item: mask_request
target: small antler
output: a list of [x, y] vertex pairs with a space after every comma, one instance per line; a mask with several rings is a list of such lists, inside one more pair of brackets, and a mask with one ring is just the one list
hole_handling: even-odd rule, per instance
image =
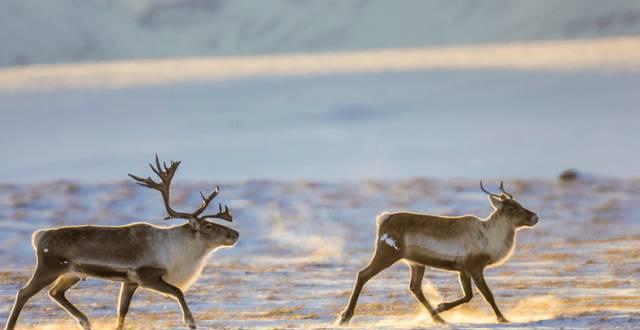
[[209, 215], [205, 215], [201, 217], [202, 219], [213, 218], [217, 218], [232, 222], [232, 217], [227, 206], [225, 204], [224, 211], [222, 210], [222, 206], [219, 202], [219, 211], [217, 214]]
[[500, 195], [494, 194], [488, 191], [483, 187], [482, 180], [480, 182], [480, 187], [482, 191], [491, 196], [498, 198], [503, 198]]
[[160, 191], [162, 195], [164, 204], [168, 215], [165, 220], [176, 218], [202, 220], [206, 218], [219, 218], [232, 222], [232, 218], [226, 205], [223, 213], [221, 204], [219, 214], [198, 217], [205, 210], [213, 199], [218, 195], [220, 190], [218, 186], [212, 193], [206, 196], [201, 192], [202, 202], [199, 208], [192, 213], [177, 212], [170, 207], [170, 189], [171, 181], [181, 161], [171, 161], [169, 166], [163, 162], [161, 166], [157, 153], [155, 159], [155, 168], [153, 164], [148, 164], [153, 171], [162, 181], [158, 183], [149, 177], [143, 178], [131, 174], [127, 174], [136, 181], [136, 183], [142, 186]]
[[503, 186], [503, 182], [501, 181], [499, 188], [500, 191], [510, 199], [513, 199], [513, 196], [509, 193], [505, 191]]

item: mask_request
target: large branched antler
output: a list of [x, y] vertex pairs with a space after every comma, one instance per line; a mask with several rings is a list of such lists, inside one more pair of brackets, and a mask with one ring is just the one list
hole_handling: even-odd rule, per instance
[[155, 168], [151, 162], [149, 165], [153, 172], [160, 178], [161, 182], [159, 183], [154, 181], [151, 177], [143, 178], [130, 174], [128, 174], [130, 177], [137, 181], [136, 183], [142, 186], [160, 191], [162, 195], [164, 204], [168, 215], [165, 220], [173, 218], [182, 218], [187, 219], [191, 217], [191, 214], [176, 211], [171, 208], [170, 203], [170, 187], [171, 181], [181, 161], [171, 161], [170, 166], [168, 166], [164, 162], [164, 171], [161, 165], [157, 153], [155, 158], [156, 166]]
[[205, 197], [203, 193], [199, 192], [202, 198], [202, 203], [200, 207], [194, 212], [194, 216], [196, 216], [202, 219], [213, 218], [217, 218], [221, 219], [232, 222], [232, 217], [227, 206], [224, 207], [224, 212], [222, 209], [222, 204], [219, 203], [219, 212], [216, 214], [205, 215], [200, 217], [200, 215], [208, 206], [211, 201], [218, 195], [220, 190], [219, 186], [216, 186], [216, 188], [209, 196]]
[[194, 216], [198, 216], [207, 208], [209, 204], [219, 193], [219, 186], [216, 186], [216, 187], [213, 192], [206, 197], [205, 196], [201, 191], [200, 193], [202, 200], [202, 202], [199, 208], [194, 212]]
[[169, 167], [164, 161], [161, 166], [157, 153], [155, 159], [155, 166], [150, 163], [149, 165], [153, 172], [160, 178], [161, 182], [154, 181], [151, 177], [143, 178], [131, 174], [127, 174], [136, 181], [136, 183], [142, 186], [160, 191], [162, 195], [164, 204], [168, 215], [165, 220], [176, 218], [202, 220], [208, 218], [218, 218], [232, 222], [232, 217], [225, 205], [225, 212], [222, 212], [222, 206], [219, 205], [220, 211], [218, 214], [212, 215], [199, 216], [208, 206], [211, 201], [219, 194], [219, 186], [210, 194], [206, 197], [201, 191], [202, 202], [199, 208], [192, 213], [179, 212], [172, 209], [170, 205], [170, 189], [171, 181], [181, 161], [171, 161]]
[[231, 222], [232, 221], [232, 217], [227, 206], [225, 204], [224, 211], [222, 210], [222, 206], [219, 202], [219, 211], [217, 214], [209, 215], [205, 215], [201, 217], [202, 219], [213, 218], [217, 218], [229, 221]]

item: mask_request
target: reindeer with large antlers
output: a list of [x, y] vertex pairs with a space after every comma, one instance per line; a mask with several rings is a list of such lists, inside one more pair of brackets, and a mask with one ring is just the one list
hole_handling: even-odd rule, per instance
[[208, 197], [201, 193], [202, 203], [194, 213], [177, 212], [170, 207], [170, 184], [180, 162], [171, 162], [168, 167], [164, 162], [162, 167], [156, 154], [156, 167], [150, 164], [151, 170], [160, 177], [160, 182], [128, 174], [139, 184], [161, 192], [168, 216], [164, 220], [176, 218], [189, 220], [186, 224], [169, 227], [160, 227], [145, 223], [134, 223], [122, 226], [71, 226], [36, 231], [33, 235], [32, 243], [36, 253], [37, 262], [35, 270], [28, 284], [19, 290], [5, 329], [13, 329], [24, 304], [35, 294], [53, 282], [49, 292], [50, 297], [75, 318], [84, 330], [90, 330], [88, 318], [66, 299], [65, 292], [85, 277], [91, 277], [122, 282], [118, 303], [117, 328], [122, 330], [132, 297], [139, 287], [150, 289], [176, 299], [181, 306], [184, 322], [191, 328], [196, 328], [196, 323], [183, 294], [199, 276], [210, 253], [218, 247], [234, 245], [240, 236], [235, 230], [206, 220], [216, 218], [232, 222], [228, 208], [220, 205], [218, 214], [201, 215], [219, 192], [218, 186]]
[[[402, 259], [409, 265], [411, 273], [410, 290], [417, 299], [429, 312], [434, 322], [445, 323], [438, 314], [472, 300], [472, 280], [478, 288], [485, 299], [491, 306], [499, 322], [504, 323], [508, 322], [496, 305], [493, 295], [486, 282], [483, 273], [486, 267], [500, 264], [508, 259], [515, 246], [516, 231], [520, 228], [535, 226], [539, 220], [538, 216], [515, 201], [512, 195], [505, 191], [501, 182], [500, 187], [501, 195], [493, 194], [484, 189], [481, 181], [480, 188], [489, 195], [489, 200], [494, 210], [485, 220], [472, 215], [454, 217], [409, 213], [382, 213], [377, 218], [378, 230], [374, 255], [368, 266], [358, 273], [356, 283], [347, 307], [340, 317], [339, 324], [348, 324], [352, 317], [360, 293], [366, 282], [385, 269]], [[421, 285], [426, 266], [457, 272], [464, 296], [451, 302], [443, 302], [434, 309], [424, 296]]]

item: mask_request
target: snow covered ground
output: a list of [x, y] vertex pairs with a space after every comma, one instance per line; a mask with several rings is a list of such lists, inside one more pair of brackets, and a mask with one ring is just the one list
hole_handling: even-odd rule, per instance
[[[638, 142], [640, 138], [640, 37], [640, 4], [636, 1], [421, 1], [407, 7], [384, 1], [359, 2], [343, 1], [312, 2], [300, 7], [298, 0], [269, 2], [185, 0], [141, 1], [61, 1], [49, 4], [11, 0], [0, 3], [0, 115], [0, 297], [0, 320], [5, 320], [17, 289], [28, 280], [34, 261], [29, 237], [34, 229], [63, 225], [88, 224], [119, 225], [143, 219], [160, 225], [163, 214], [159, 196], [124, 180], [127, 173], [146, 173], [152, 156], [184, 161], [176, 180], [175, 205], [183, 209], [198, 204], [197, 192], [221, 183], [223, 200], [232, 208], [241, 237], [238, 246], [217, 252], [187, 297], [201, 328], [330, 328], [346, 303], [357, 272], [367, 263], [372, 253], [376, 214], [384, 210], [488, 215], [489, 205], [477, 182], [484, 178], [494, 187], [501, 178], [521, 202], [543, 216], [538, 227], [520, 232], [518, 248], [509, 263], [488, 272], [488, 280], [511, 325], [496, 325], [490, 309], [477, 293], [471, 303], [443, 314], [451, 329], [592, 328], [621, 329], [640, 328], [640, 186]], [[418, 328], [434, 326], [408, 292], [408, 268], [398, 264], [367, 284], [351, 328]], [[109, 329], [113, 323], [118, 285], [89, 279], [70, 291], [70, 299], [89, 315], [97, 329]], [[178, 306], [174, 302], [147, 291], [136, 294], [128, 320], [131, 329], [181, 328]], [[70, 329], [74, 322], [41, 292], [25, 308], [19, 324], [28, 329]], [[433, 304], [460, 296], [455, 274], [433, 271], [426, 274], [425, 289]], [[569, 167], [590, 174], [573, 183], [559, 183], [554, 177]]]
[[[330, 328], [347, 301], [357, 271], [366, 265], [372, 253], [375, 230], [375, 214], [385, 209], [450, 214], [471, 213], [486, 216], [490, 210], [486, 195], [480, 191], [476, 180], [415, 178], [389, 181], [372, 180], [335, 184], [312, 182], [251, 181], [223, 184], [222, 196], [235, 215], [233, 226], [242, 233], [237, 247], [218, 251], [209, 262], [201, 278], [186, 295], [201, 328], [307, 328]], [[565, 184], [552, 180], [507, 180], [506, 185], [523, 204], [543, 215], [539, 226], [519, 232], [517, 248], [511, 260], [504, 265], [488, 271], [488, 281], [500, 306], [513, 324], [496, 325], [490, 308], [477, 293], [469, 304], [442, 315], [452, 325], [439, 328], [476, 329], [564, 328], [569, 329], [614, 328], [627, 329], [640, 327], [640, 212], [636, 204], [640, 195], [640, 180], [593, 178]], [[158, 194], [126, 181], [98, 184], [81, 184], [69, 181], [4, 185], [0, 186], [0, 261], [4, 266], [0, 278], [0, 319], [6, 319], [15, 292], [27, 279], [33, 266], [30, 232], [38, 228], [76, 224], [122, 224], [142, 219], [162, 225], [163, 210]], [[408, 267], [399, 263], [369, 282], [362, 295], [352, 323], [353, 328], [378, 328], [383, 329], [432, 327], [431, 322], [408, 291]], [[69, 298], [89, 315], [98, 329], [108, 329], [113, 325], [118, 284], [88, 279], [70, 291]], [[182, 328], [179, 309], [175, 301], [144, 291], [136, 294], [129, 317], [131, 329]], [[20, 322], [23, 329], [67, 329], [75, 324], [43, 291], [31, 300], [23, 312]], [[424, 286], [430, 300], [435, 304], [461, 295], [455, 274], [428, 270]], [[209, 188], [214, 183], [177, 181], [174, 206], [185, 210], [198, 204], [197, 190]], [[495, 189], [496, 181], [488, 181]]]

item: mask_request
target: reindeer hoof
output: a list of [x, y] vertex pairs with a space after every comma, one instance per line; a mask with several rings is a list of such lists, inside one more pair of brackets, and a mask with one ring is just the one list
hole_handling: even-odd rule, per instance
[[506, 324], [511, 322], [504, 317], [498, 317], [498, 322], [502, 324]]
[[80, 327], [84, 330], [91, 330], [90, 322], [88, 320], [84, 319], [85, 320], [78, 320], [78, 323]]
[[344, 312], [338, 321], [338, 325], [343, 326], [344, 326], [348, 325], [353, 315], [350, 313], [348, 313]]
[[438, 305], [434, 310], [435, 313], [438, 314], [446, 310], [447, 304], [448, 303], [442, 303]]
[[435, 324], [446, 324], [446, 320], [445, 322], [440, 316], [436, 315], [432, 315], [432, 319]]
[[185, 324], [191, 329], [196, 329], [197, 327], [194, 319], [192, 318], [188, 318], [190, 319], [185, 319]]

